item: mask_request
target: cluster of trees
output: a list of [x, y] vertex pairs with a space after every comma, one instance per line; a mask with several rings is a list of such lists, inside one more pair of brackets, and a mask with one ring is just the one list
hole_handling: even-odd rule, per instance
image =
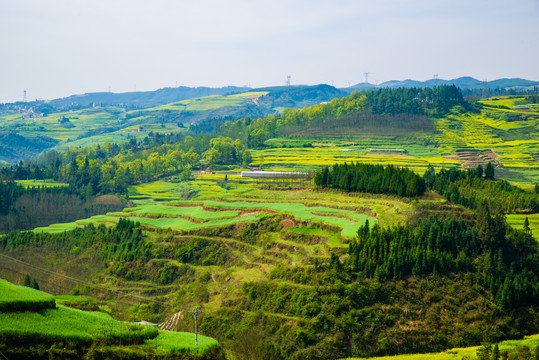
[[448, 86], [445, 85], [432, 88], [423, 88], [425, 89], [416, 88], [379, 89], [375, 91], [371, 91], [365, 92], [366, 96], [366, 105], [374, 114], [396, 114], [400, 113], [421, 114], [428, 114], [437, 116], [441, 116], [447, 113], [453, 107], [457, 105], [468, 107], [468, 103], [464, 100], [460, 89], [454, 85]]
[[29, 274], [27, 274], [24, 279], [23, 284], [23, 286], [29, 287], [37, 290], [41, 290], [40, 289], [39, 285], [36, 279], [32, 279]]
[[83, 198], [71, 187], [31, 187], [27, 188], [11, 181], [0, 181], [0, 232], [7, 232], [17, 230], [27, 230], [42, 226], [47, 226], [54, 223], [69, 222], [108, 212], [121, 210], [125, 204], [124, 202], [110, 203], [97, 203]]
[[368, 224], [358, 231], [358, 240], [351, 243], [349, 247], [349, 267], [351, 271], [380, 279], [399, 278], [411, 275], [442, 274], [465, 272], [475, 272], [480, 275], [485, 286], [490, 290], [493, 298], [505, 307], [539, 304], [539, 298], [539, 249], [536, 242], [529, 233], [512, 229], [506, 222], [504, 217], [499, 215], [492, 217], [485, 203], [479, 206], [476, 224], [470, 224], [461, 219], [450, 217], [446, 219], [437, 219], [432, 216], [425, 220], [421, 220], [414, 226], [408, 225], [391, 228], [382, 228], [376, 225], [370, 230]]
[[498, 180], [494, 181], [494, 168], [491, 163], [488, 163], [485, 170], [479, 165], [477, 169], [470, 169], [466, 171], [453, 168], [448, 170], [443, 169], [436, 173], [433, 168], [426, 171], [423, 178], [428, 189], [432, 189], [445, 197], [451, 202], [468, 207], [475, 210], [480, 202], [488, 202], [492, 211], [497, 212], [526, 211], [535, 212], [539, 211], [539, 191], [529, 192], [511, 184], [504, 180]]
[[265, 140], [277, 136], [282, 129], [301, 126], [308, 127], [312, 122], [327, 121], [334, 121], [354, 113], [395, 115], [400, 114], [440, 116], [448, 112], [453, 106], [458, 105], [468, 108], [468, 103], [464, 100], [459, 89], [454, 86], [441, 86], [436, 88], [419, 89], [415, 88], [409, 89], [379, 89], [375, 91], [357, 91], [346, 97], [335, 99], [328, 103], [311, 106], [303, 109], [286, 109], [279, 115], [270, 115], [263, 118], [253, 119], [247, 117], [234, 121], [226, 121], [216, 128], [216, 133], [243, 141], [250, 148], [262, 147]]
[[476, 352], [477, 358], [479, 360], [539, 360], [539, 346], [536, 346], [533, 355], [531, 350], [528, 346], [524, 345], [516, 346], [513, 350], [509, 351], [505, 350], [500, 350], [499, 346], [497, 343], [493, 345], [491, 344], [486, 344], [478, 348]]
[[115, 227], [108, 228], [103, 225], [95, 226], [91, 223], [83, 228], [78, 228], [72, 231], [59, 234], [47, 233], [21, 232], [11, 232], [0, 238], [0, 249], [8, 252], [19, 247], [26, 246], [36, 246], [45, 249], [67, 249], [72, 254], [77, 254], [90, 248], [94, 255], [106, 262], [115, 261], [132, 261], [136, 259], [147, 260], [151, 259], [151, 243], [145, 240], [139, 223], [133, 222], [127, 219], [120, 218], [118, 223]]
[[321, 171], [317, 173], [314, 180], [317, 187], [322, 188], [334, 188], [349, 192], [385, 193], [408, 197], [421, 196], [425, 190], [425, 184], [423, 179], [418, 175], [406, 168], [366, 164], [345, 164], [336, 164], [331, 167], [324, 167]]
[[156, 134], [139, 142], [135, 139], [117, 144], [108, 142], [84, 148], [71, 148], [62, 152], [50, 151], [25, 165], [21, 162], [11, 167], [6, 166], [0, 169], [0, 179], [40, 179], [49, 178], [68, 183], [83, 199], [89, 199], [96, 195], [112, 193], [126, 194], [128, 185], [154, 180], [160, 177], [181, 173], [188, 179], [191, 169], [199, 166], [202, 160], [209, 167], [226, 164], [248, 164], [252, 158], [246, 146], [240, 141], [225, 137], [211, 137], [207, 135], [188, 136], [184, 137], [166, 136]]

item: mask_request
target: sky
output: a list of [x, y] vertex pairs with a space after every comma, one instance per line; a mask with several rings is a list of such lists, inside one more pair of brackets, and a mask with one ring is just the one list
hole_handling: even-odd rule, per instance
[[364, 82], [367, 71], [369, 83], [408, 79], [427, 80], [437, 74], [440, 79], [451, 79], [469, 75], [479, 80], [518, 77], [539, 81], [539, 0], [368, 0], [265, 0], [17, 0], [0, 0], [0, 102], [22, 101], [25, 89], [28, 100], [57, 98], [89, 92], [108, 91], [116, 92], [141, 91], [178, 86], [201, 86], [218, 87], [230, 85], [255, 87], [284, 85], [287, 76], [291, 76], [291, 84], [329, 84], [340, 88]]

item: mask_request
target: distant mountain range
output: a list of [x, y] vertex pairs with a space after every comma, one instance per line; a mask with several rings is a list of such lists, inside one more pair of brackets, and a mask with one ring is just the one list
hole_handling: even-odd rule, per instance
[[99, 105], [114, 105], [119, 104], [144, 108], [172, 103], [184, 100], [214, 95], [225, 95], [241, 93], [251, 89], [248, 87], [240, 87], [230, 86], [218, 88], [200, 87], [182, 87], [164, 88], [153, 91], [127, 92], [123, 93], [101, 92], [81, 94], [53, 100], [48, 103], [55, 107], [60, 107], [72, 105], [91, 106], [92, 104]]
[[[305, 89], [311, 90], [317, 87], [305, 86], [271, 87], [256, 89], [248, 87], [240, 87], [230, 86], [218, 88], [202, 87], [187, 87], [164, 88], [153, 91], [148, 91], [117, 93], [105, 92], [89, 93], [51, 100], [49, 104], [55, 107], [61, 107], [73, 105], [87, 106], [96, 105], [113, 105], [118, 104], [142, 108], [163, 105], [184, 100], [214, 95], [224, 95], [237, 94], [248, 91], [269, 91], [273, 93], [294, 93], [295, 97], [301, 93], [305, 94]], [[479, 89], [483, 87], [483, 82], [471, 77], [461, 77], [452, 80], [432, 79], [426, 81], [408, 80], [390, 80], [377, 85], [363, 82], [347, 88], [337, 89], [328, 85], [323, 90], [325, 98], [330, 93], [336, 97], [342, 96], [355, 90], [369, 90], [377, 87], [382, 88], [414, 87], [421, 88], [453, 84], [465, 90]], [[539, 81], [535, 81], [518, 78], [504, 78], [487, 82], [487, 89], [523, 89], [539, 85]], [[332, 87], [332, 91], [327, 90]]]
[[[462, 89], [478, 89], [483, 87], [483, 82], [471, 77], [462, 77], [451, 80], [437, 79], [432, 79], [425, 81], [420, 81], [408, 79], [406, 80], [392, 80], [376, 85], [364, 82], [363, 82], [341, 90], [349, 92], [355, 90], [368, 90], [376, 87], [385, 88], [400, 88], [398, 87], [410, 88], [414, 87], [421, 88], [438, 86], [443, 85], [454, 85]], [[518, 78], [504, 78], [491, 81], [487, 81], [487, 88], [490, 89], [504, 88], [502, 89], [517, 88], [526, 88], [535, 86], [539, 86], [539, 81], [535, 81]]]

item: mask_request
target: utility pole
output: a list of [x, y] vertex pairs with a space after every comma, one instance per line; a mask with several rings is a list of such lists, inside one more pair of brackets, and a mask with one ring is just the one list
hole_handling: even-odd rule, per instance
[[198, 330], [197, 321], [199, 316], [202, 312], [203, 311], [198, 308], [195, 308], [192, 312], [191, 310], [192, 315], [195, 320], [195, 346], [199, 345], [198, 344], [198, 338], [197, 334]]

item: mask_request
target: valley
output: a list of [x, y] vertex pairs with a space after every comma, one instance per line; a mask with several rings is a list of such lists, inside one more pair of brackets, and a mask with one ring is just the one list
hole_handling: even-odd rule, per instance
[[[41, 189], [68, 187], [89, 201], [113, 194], [123, 202], [120, 209], [67, 222], [56, 222], [25, 232], [11, 232], [0, 237], [1, 277], [19, 285], [27, 274], [47, 293], [79, 297], [65, 305], [84, 310], [101, 310], [118, 320], [145, 320], [159, 324], [178, 311], [204, 310], [198, 327], [202, 334], [216, 339], [229, 359], [334, 359], [441, 352], [432, 359], [473, 357], [478, 348], [447, 350], [500, 342], [500, 350], [516, 348], [505, 340], [521, 341], [536, 352], [539, 321], [537, 314], [539, 257], [537, 240], [539, 205], [537, 161], [539, 112], [533, 97], [501, 97], [467, 103], [454, 87], [432, 94], [432, 102], [418, 102], [415, 90], [384, 90], [358, 93], [322, 104], [260, 117], [244, 114], [227, 121], [195, 121], [182, 127], [166, 120], [162, 128], [151, 126], [165, 111], [210, 111], [243, 106], [245, 101], [260, 105], [271, 90], [190, 100], [125, 113], [125, 130], [132, 119], [144, 120], [154, 134], [140, 133], [115, 146], [104, 137], [74, 140], [57, 145], [55, 152], [1, 170], [5, 181], [14, 180], [22, 187], [8, 204], [15, 204], [26, 195], [28, 208]], [[310, 173], [310, 179], [256, 179], [241, 177], [242, 170], [293, 171]], [[193, 331], [193, 321], [188, 316], [176, 326], [178, 331]], [[375, 164], [374, 168], [348, 171], [353, 164]], [[51, 128], [66, 114], [49, 114]], [[404, 177], [396, 176], [402, 167], [411, 171]], [[408, 191], [413, 181], [421, 192]], [[523, 101], [530, 105], [526, 110], [518, 108]], [[7, 215], [20, 206], [3, 209]]]

